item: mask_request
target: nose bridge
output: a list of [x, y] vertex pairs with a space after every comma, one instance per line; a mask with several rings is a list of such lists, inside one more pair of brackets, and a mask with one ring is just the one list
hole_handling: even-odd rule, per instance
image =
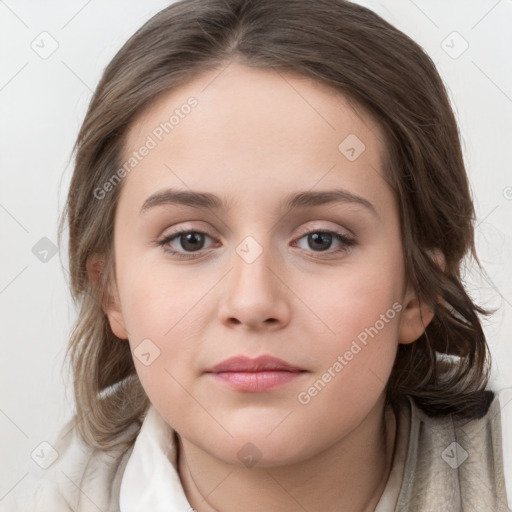
[[244, 292], [244, 287], [249, 286], [257, 293], [269, 293], [271, 288], [275, 288], [276, 283], [275, 270], [277, 260], [275, 248], [271, 248], [271, 242], [270, 237], [266, 235], [247, 236], [237, 245], [235, 250], [236, 254], [233, 259], [234, 271], [233, 279], [237, 288], [241, 288], [240, 292]]
[[[229, 286], [219, 310], [223, 320], [233, 322], [235, 318], [238, 323], [242, 323], [254, 327], [267, 322], [287, 323], [289, 315], [289, 309], [286, 297], [286, 288], [277, 276], [279, 272], [279, 265], [276, 258], [278, 252], [271, 246], [270, 237], [266, 235], [246, 236], [236, 247], [232, 260], [232, 271], [229, 280]], [[262, 241], [257, 240], [256, 236]]]

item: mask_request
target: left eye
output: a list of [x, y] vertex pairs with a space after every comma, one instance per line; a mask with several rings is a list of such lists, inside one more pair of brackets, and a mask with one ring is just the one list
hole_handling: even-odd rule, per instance
[[[330, 250], [333, 241], [337, 241], [339, 244], [339, 248], [329, 252], [334, 253], [347, 251], [349, 247], [355, 244], [355, 240], [348, 237], [341, 233], [330, 231], [313, 230], [302, 235], [298, 240], [306, 238], [306, 242], [311, 248], [315, 249], [314, 252], [324, 252]], [[305, 250], [309, 249], [306, 246]]]
[[[312, 230], [303, 234], [293, 244], [305, 250], [311, 250], [316, 253], [323, 252], [327, 252], [328, 254], [345, 252], [356, 243], [354, 239], [350, 238], [343, 234], [333, 231]], [[203, 250], [206, 238], [213, 240], [210, 236], [203, 232], [192, 230], [181, 230], [166, 237], [157, 244], [163, 247], [164, 251], [179, 258], [194, 258], [194, 253]], [[309, 247], [301, 247], [297, 242], [305, 238]], [[334, 242], [338, 242], [339, 245], [337, 249], [329, 250]], [[177, 241], [180, 247], [173, 246]]]

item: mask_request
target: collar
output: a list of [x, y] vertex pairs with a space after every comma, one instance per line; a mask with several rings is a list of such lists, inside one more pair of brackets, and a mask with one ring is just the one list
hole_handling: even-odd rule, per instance
[[[184, 512], [193, 510], [187, 499], [178, 473], [177, 460], [177, 442], [174, 430], [165, 422], [153, 405], [150, 405], [138, 435], [123, 475], [120, 490], [120, 512], [139, 512], [144, 509], [154, 512]], [[394, 510], [402, 480], [404, 464], [408, 441], [409, 421], [408, 414], [402, 414], [397, 417], [397, 432], [391, 472], [384, 491], [374, 512], [388, 512]]]
[[154, 512], [183, 512], [193, 510], [186, 498], [178, 473], [177, 462], [177, 446], [174, 432], [162, 418], [154, 406], [150, 405], [138, 435], [123, 475], [120, 490], [120, 512], [139, 512], [143, 510], [150, 510]]

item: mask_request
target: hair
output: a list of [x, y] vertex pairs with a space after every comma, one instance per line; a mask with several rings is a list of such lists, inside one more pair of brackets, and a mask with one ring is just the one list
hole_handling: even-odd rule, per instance
[[[127, 133], [136, 118], [161, 96], [207, 71], [221, 69], [229, 63], [298, 74], [327, 85], [374, 118], [384, 134], [387, 151], [383, 164], [387, 181], [396, 196], [400, 212], [405, 274], [421, 301], [435, 309], [435, 316], [419, 339], [410, 344], [399, 344], [392, 372], [386, 386], [386, 403], [397, 404], [408, 394], [430, 415], [452, 414], [467, 417], [480, 403], [489, 379], [490, 355], [479, 316], [490, 314], [471, 300], [462, 283], [461, 268], [465, 257], [472, 257], [478, 263], [474, 242], [475, 213], [463, 159], [457, 123], [446, 90], [432, 60], [417, 43], [369, 9], [345, 0], [282, 0], [275, 2], [244, 0], [180, 0], [154, 15], [125, 43], [105, 69], [91, 101], [73, 149], [75, 165], [65, 209], [59, 227], [60, 240], [65, 219], [69, 226], [70, 291], [79, 310], [66, 354], [72, 369], [78, 430], [87, 444], [104, 450], [119, 445], [122, 431], [132, 432], [123, 442], [131, 446], [139, 430], [128, 429], [135, 422], [141, 423], [150, 402], [138, 378], [128, 343], [115, 337], [102, 306], [115, 279], [113, 236], [115, 212], [123, 181], [102, 199], [95, 194], [120, 168]], [[100, 255], [105, 264], [97, 281], [91, 278], [87, 269], [93, 255]], [[445, 265], [439, 265], [435, 253], [443, 255]]]

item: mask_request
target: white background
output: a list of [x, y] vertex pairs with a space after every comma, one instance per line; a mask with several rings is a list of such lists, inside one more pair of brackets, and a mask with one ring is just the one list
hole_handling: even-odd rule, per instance
[[[0, 271], [1, 350], [0, 441], [0, 500], [36, 466], [29, 454], [43, 441], [51, 442], [71, 411], [72, 390], [61, 365], [75, 313], [67, 288], [67, 248], [44, 263], [31, 250], [44, 237], [57, 244], [57, 218], [63, 206], [72, 168], [69, 161], [72, 146], [93, 91], [105, 66], [133, 32], [156, 12], [168, 5], [170, 1], [85, 0], [49, 1], [0, 0], [0, 171], [2, 175], [0, 191], [1, 260]], [[488, 278], [468, 275], [469, 292], [485, 306], [499, 308], [493, 318], [485, 321], [485, 329], [494, 358], [492, 388], [497, 389], [512, 385], [512, 269], [512, 142], [510, 125], [512, 117], [512, 0], [385, 0], [365, 3], [420, 44], [430, 54], [447, 84], [459, 123], [478, 216], [477, 247]], [[45, 30], [58, 42], [58, 49], [45, 60], [30, 47], [40, 41]], [[454, 58], [468, 44], [465, 52]]]

